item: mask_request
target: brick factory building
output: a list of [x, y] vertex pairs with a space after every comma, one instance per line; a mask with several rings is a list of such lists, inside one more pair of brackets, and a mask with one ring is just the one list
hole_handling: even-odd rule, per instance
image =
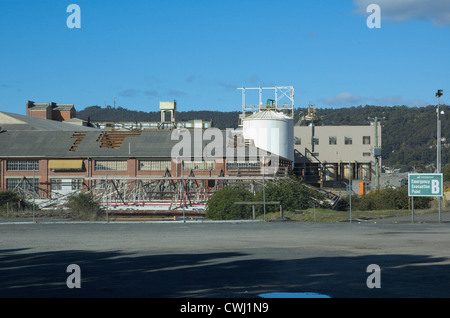
[[[192, 146], [189, 157], [183, 158], [173, 158], [172, 149], [179, 145], [181, 138], [174, 139], [173, 135], [177, 130], [161, 130], [107, 131], [89, 127], [51, 120], [47, 117], [52, 105], [43, 106], [36, 104], [31, 108], [26, 104], [31, 116], [0, 112], [0, 190], [20, 190], [29, 196], [31, 192], [41, 199], [56, 199], [78, 190], [89, 191], [118, 204], [129, 204], [158, 202], [172, 205], [179, 202], [182, 177], [187, 200], [192, 203], [204, 203], [211, 193], [225, 184], [236, 182], [246, 183], [252, 188], [261, 185], [261, 171], [260, 150], [250, 144], [246, 144], [236, 131], [218, 131], [223, 135], [222, 156], [205, 159], [202, 155], [210, 142], [200, 135], [200, 142], [193, 129], [185, 130]], [[283, 158], [279, 158], [280, 168], [276, 174], [287, 175], [293, 162]], [[45, 113], [46, 119], [36, 115], [38, 111]], [[271, 179], [275, 174], [267, 173], [266, 178]], [[200, 158], [195, 158], [200, 150]]]

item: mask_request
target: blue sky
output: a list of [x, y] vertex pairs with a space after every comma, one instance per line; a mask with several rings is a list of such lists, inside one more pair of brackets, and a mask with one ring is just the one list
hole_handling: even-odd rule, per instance
[[[445, 91], [440, 103], [450, 103], [450, 0], [317, 0], [313, 1], [263, 0], [155, 0], [151, 1], [97, 0], [0, 0], [0, 110], [24, 114], [27, 100], [42, 102], [73, 103], [78, 111], [92, 105], [113, 105], [115, 96], [116, 105], [135, 110], [159, 111], [159, 101], [177, 100], [178, 111], [200, 110], [241, 111], [241, 93], [236, 87], [282, 86], [291, 85], [295, 87], [295, 107], [306, 107], [310, 102], [319, 107], [347, 107], [357, 105], [396, 105], [421, 106], [436, 103], [435, 93], [439, 88]], [[370, 3], [379, 4], [381, 14], [381, 28], [369, 28], [366, 23], [370, 13], [365, 10]], [[68, 28], [66, 22], [71, 13], [65, 11], [72, 2], [81, 8], [81, 28]], [[256, 90], [254, 96], [247, 95], [248, 102], [257, 104]]]

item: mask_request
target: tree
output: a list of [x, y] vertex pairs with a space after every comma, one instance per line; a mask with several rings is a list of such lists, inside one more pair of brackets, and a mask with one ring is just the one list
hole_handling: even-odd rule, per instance
[[229, 186], [215, 192], [208, 200], [206, 206], [206, 216], [208, 219], [219, 220], [246, 219], [251, 218], [252, 214], [251, 206], [247, 205], [236, 205], [235, 202], [253, 201], [253, 194], [249, 191], [239, 186]]
[[[323, 196], [319, 192], [308, 187], [302, 182], [294, 178], [283, 178], [283, 179], [267, 182], [265, 189], [265, 197], [266, 201], [279, 201], [284, 211], [292, 211], [310, 208], [314, 205], [319, 206], [321, 201], [323, 200]], [[266, 208], [266, 212], [276, 212], [279, 210], [279, 206], [269, 205]], [[255, 201], [264, 201], [262, 188], [255, 196]], [[263, 213], [263, 208], [260, 204], [257, 208], [259, 214]]]
[[450, 182], [450, 164], [446, 165], [442, 170], [443, 174], [443, 181], [446, 182]]

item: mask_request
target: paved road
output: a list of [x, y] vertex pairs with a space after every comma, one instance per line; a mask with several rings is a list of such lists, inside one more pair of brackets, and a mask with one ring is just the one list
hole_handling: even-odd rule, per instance
[[[265, 222], [223, 223], [173, 223], [106, 224], [0, 224], [0, 297], [162, 297], [167, 298], [190, 297], [200, 298], [231, 297], [258, 297], [261, 293], [278, 292], [312, 292], [329, 295], [334, 298], [361, 297], [450, 297], [450, 223], [407, 223], [387, 224], [370, 222], [332, 223]], [[81, 288], [69, 289], [65, 283], [69, 275], [66, 271], [68, 264], [78, 264], [81, 270]], [[369, 264], [376, 264], [381, 268], [380, 276], [381, 288], [368, 288], [366, 282], [370, 273], [366, 271]]]

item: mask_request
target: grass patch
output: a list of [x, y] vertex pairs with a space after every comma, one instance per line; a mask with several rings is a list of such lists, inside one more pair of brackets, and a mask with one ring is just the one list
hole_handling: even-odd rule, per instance
[[[287, 218], [292, 221], [305, 222], [341, 222], [350, 220], [350, 215], [349, 211], [339, 211], [328, 209], [310, 208], [305, 210], [292, 212], [291, 210], [283, 213], [284, 218]], [[410, 216], [412, 212], [409, 210], [384, 210], [362, 211], [352, 211], [352, 220], [359, 219], [375, 219]], [[432, 213], [437, 213], [437, 209], [415, 210], [414, 211], [414, 216]], [[275, 220], [281, 218], [280, 212], [266, 213], [266, 220]], [[257, 219], [263, 220], [265, 216], [261, 215]]]

